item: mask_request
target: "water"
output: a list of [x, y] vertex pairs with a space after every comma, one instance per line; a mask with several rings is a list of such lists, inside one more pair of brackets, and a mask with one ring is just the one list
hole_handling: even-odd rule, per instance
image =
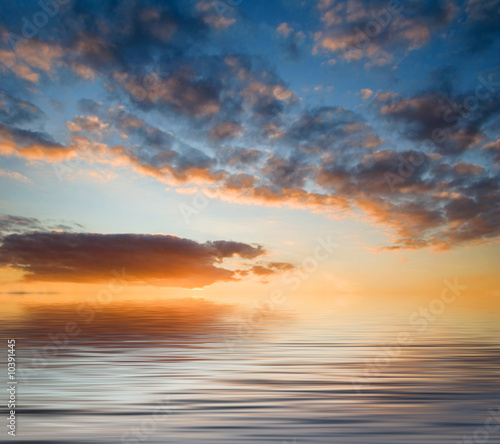
[[[233, 307], [200, 300], [176, 300], [145, 304], [111, 304], [96, 311], [94, 320], [75, 305], [25, 305], [20, 312], [4, 318], [1, 338], [16, 337], [19, 375], [16, 442], [45, 443], [296, 443], [353, 443], [386, 444], [456, 443], [467, 437], [473, 442], [500, 443], [500, 430], [488, 432], [484, 425], [495, 426], [500, 404], [500, 334], [494, 318], [443, 316], [421, 332], [407, 322], [409, 317], [378, 314], [372, 316], [328, 314], [323, 310], [278, 311], [242, 329], [240, 313]], [[65, 340], [63, 335], [67, 321], [74, 321], [81, 331]], [[413, 342], [401, 348], [398, 344], [399, 333], [407, 333]], [[0, 439], [9, 440], [4, 430]]]

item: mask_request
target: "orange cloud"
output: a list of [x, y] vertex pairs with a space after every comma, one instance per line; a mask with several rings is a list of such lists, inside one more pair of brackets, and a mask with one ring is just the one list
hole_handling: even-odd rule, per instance
[[26, 130], [9, 127], [0, 123], [0, 155], [5, 156], [13, 156], [22, 157], [31, 160], [43, 160], [49, 162], [60, 162], [71, 158], [77, 155], [76, 150], [48, 140], [43, 134]]
[[142, 285], [146, 282], [160, 286], [193, 288], [206, 286], [218, 281], [235, 280], [235, 272], [221, 266], [224, 260], [236, 256], [250, 260], [264, 254], [264, 249], [260, 246], [254, 246], [238, 242], [224, 241], [207, 242], [202, 244], [190, 240], [167, 235], [75, 233], [67, 232], [35, 232], [12, 234], [3, 238], [0, 248], [0, 265], [25, 272], [24, 281], [45, 282], [102, 283], [118, 279], [130, 285]]

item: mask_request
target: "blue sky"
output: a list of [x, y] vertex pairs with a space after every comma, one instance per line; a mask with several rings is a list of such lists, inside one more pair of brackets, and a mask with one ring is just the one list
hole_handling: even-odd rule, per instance
[[[374, 252], [402, 262], [432, 251], [459, 251], [463, 262], [475, 247], [488, 256], [495, 253], [499, 231], [500, 96], [497, 23], [500, 16], [500, 3], [496, 0], [386, 2], [382, 1], [285, 0], [273, 2], [243, 0], [235, 6], [221, 0], [112, 2], [44, 1], [3, 3], [0, 27], [0, 178], [4, 236], [64, 225], [63, 233], [152, 234], [172, 235], [202, 243], [221, 239], [254, 245], [290, 245], [288, 254], [266, 246], [266, 257], [295, 265], [292, 245], [313, 246], [316, 233], [334, 232], [339, 238], [349, 239], [360, 264]], [[8, 266], [36, 274], [37, 257], [20, 257]], [[269, 275], [288, 271], [267, 262]], [[258, 264], [268, 259], [255, 255]], [[186, 208], [194, 214], [186, 219]]]

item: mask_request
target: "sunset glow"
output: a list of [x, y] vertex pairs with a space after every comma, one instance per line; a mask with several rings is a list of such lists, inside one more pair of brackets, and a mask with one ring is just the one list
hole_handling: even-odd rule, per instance
[[[500, 131], [500, 0], [390, 0], [129, 0], [117, 1], [72, 0], [6, 1], [0, 5], [0, 281], [2, 362], [16, 362], [19, 387], [16, 433], [4, 436], [46, 443], [202, 442], [227, 443], [458, 443], [475, 434], [500, 443], [500, 433], [483, 428], [490, 409], [499, 408], [497, 318], [500, 310]], [[128, 433], [127, 415], [138, 423], [169, 397], [164, 423], [152, 418], [150, 432]], [[93, 378], [102, 382], [102, 401], [89, 402], [87, 388]], [[16, 339], [16, 360], [10, 360], [7, 340]], [[50, 430], [43, 418], [59, 424]]]

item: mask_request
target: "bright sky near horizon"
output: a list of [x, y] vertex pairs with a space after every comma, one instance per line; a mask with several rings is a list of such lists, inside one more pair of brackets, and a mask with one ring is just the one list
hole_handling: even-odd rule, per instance
[[118, 272], [137, 294], [195, 295], [239, 301], [279, 288], [302, 295], [305, 300], [360, 304], [384, 298], [426, 297], [440, 293], [444, 279], [457, 279], [469, 288], [469, 305], [499, 306], [500, 164], [500, 33], [500, 1], [392, 1], [276, 0], [108, 1], [44, 0], [1, 3], [0, 9], [0, 237], [1, 293], [49, 291], [48, 300], [107, 284]]

